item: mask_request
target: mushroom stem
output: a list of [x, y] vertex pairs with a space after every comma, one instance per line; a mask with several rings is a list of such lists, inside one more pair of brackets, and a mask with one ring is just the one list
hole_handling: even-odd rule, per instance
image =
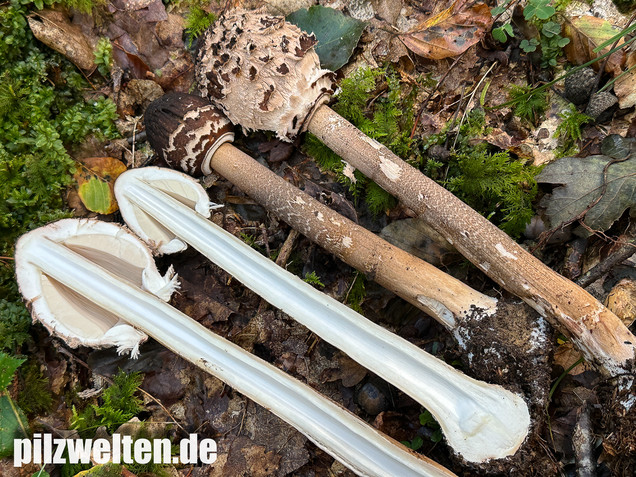
[[[99, 307], [122, 318], [129, 324], [142, 330], [179, 355], [222, 380], [292, 425], [321, 448], [361, 475], [383, 477], [388, 475], [411, 476], [450, 477], [454, 474], [432, 461], [409, 451], [403, 446], [379, 432], [345, 409], [271, 365], [251, 355], [232, 343], [212, 333], [204, 327], [153, 295], [114, 275], [95, 263], [63, 245], [45, 237], [26, 234], [20, 241], [16, 255], [16, 261], [34, 266], [58, 286], [67, 287]], [[32, 300], [42, 300], [41, 296]]]
[[449, 330], [454, 331], [461, 325], [464, 318], [472, 313], [493, 314], [497, 307], [497, 300], [480, 293], [460, 281], [422, 260], [387, 242], [371, 232], [339, 214], [295, 187], [229, 143], [220, 146], [210, 160], [210, 167], [286, 223], [340, 259], [368, 276], [381, 285], [432, 316]]
[[389, 149], [364, 134], [327, 106], [318, 106], [308, 124], [308, 130], [356, 168], [394, 195], [457, 248], [463, 255], [504, 288], [521, 298], [573, 341], [585, 355], [607, 373], [614, 375], [627, 371], [635, 357], [636, 338], [618, 318], [587, 292], [551, 269], [527, 252], [506, 234], [449, 192], [392, 153]]
[[249, 288], [358, 362], [411, 396], [427, 408], [438, 421], [450, 446], [468, 461], [481, 462], [514, 454], [526, 437], [530, 421], [528, 409], [522, 398], [499, 386], [487, 384], [468, 377], [410, 343], [368, 320], [341, 303], [319, 292], [309, 285], [272, 262], [229, 233], [205, 219], [179, 200], [175, 191], [168, 194], [161, 189], [171, 176], [185, 176], [179, 172], [155, 168], [128, 170], [117, 179], [115, 190], [124, 218], [133, 230], [141, 225], [141, 221], [128, 219], [131, 210], [139, 210], [176, 236], [192, 246]]

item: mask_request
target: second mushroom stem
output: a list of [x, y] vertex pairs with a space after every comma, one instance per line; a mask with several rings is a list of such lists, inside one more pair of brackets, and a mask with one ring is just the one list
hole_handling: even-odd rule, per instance
[[502, 231], [449, 192], [392, 153], [387, 147], [368, 137], [331, 109], [324, 105], [318, 106], [308, 125], [308, 130], [357, 169], [394, 195], [458, 249], [463, 255], [504, 288], [521, 298], [565, 334], [570, 337], [586, 356], [608, 373], [614, 375], [628, 370], [635, 357], [636, 338], [618, 318], [587, 292], [549, 268], [525, 250]]
[[[129, 171], [121, 175], [116, 186], [117, 201], [133, 204], [175, 235], [193, 247], [265, 299], [378, 375], [416, 399], [437, 418], [449, 444], [467, 460], [475, 462], [504, 457], [515, 452], [526, 437], [530, 420], [527, 406], [522, 398], [498, 386], [486, 384], [470, 378], [385, 329], [367, 320], [346, 306], [319, 292], [309, 285], [273, 263], [235, 237], [209, 221], [175, 198], [152, 186], [149, 168]], [[155, 168], [157, 174], [182, 174], [177, 172]], [[169, 178], [157, 178], [157, 184]]]

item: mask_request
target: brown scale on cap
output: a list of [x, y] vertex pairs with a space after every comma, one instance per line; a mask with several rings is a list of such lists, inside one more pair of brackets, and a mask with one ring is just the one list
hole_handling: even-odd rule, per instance
[[197, 96], [181, 93], [169, 93], [150, 104], [145, 113], [144, 120], [148, 140], [152, 148], [172, 167], [183, 171], [194, 176], [208, 175], [212, 172], [209, 164], [212, 156], [220, 145], [234, 139], [233, 127], [230, 121], [206, 99]]
[[284, 18], [259, 13], [236, 10], [228, 13], [216, 22], [213, 29], [206, 31], [197, 59], [196, 76], [201, 94], [215, 102], [226, 114], [233, 123], [242, 125], [246, 130], [263, 129], [276, 131], [278, 138], [287, 141], [293, 140], [302, 130], [315, 107], [326, 102], [335, 89], [335, 76], [331, 71], [320, 68], [320, 62], [313, 48], [317, 41], [314, 36], [303, 32], [296, 26], [286, 23]]

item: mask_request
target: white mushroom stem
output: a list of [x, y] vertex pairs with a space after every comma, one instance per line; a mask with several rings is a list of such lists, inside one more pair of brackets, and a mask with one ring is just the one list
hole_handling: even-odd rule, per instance
[[502, 231], [449, 192], [395, 155], [386, 147], [368, 137], [327, 106], [318, 106], [307, 128], [329, 147], [386, 190], [394, 195], [457, 248], [463, 255], [504, 288], [521, 298], [573, 341], [585, 355], [607, 373], [615, 375], [629, 370], [635, 357], [636, 338], [618, 318], [587, 292], [548, 267], [526, 251]]
[[215, 376], [272, 412], [296, 428], [321, 448], [361, 475], [382, 477], [390, 476], [450, 477], [454, 474], [432, 461], [416, 454], [373, 428], [353, 414], [275, 367], [248, 353], [239, 347], [215, 334], [155, 296], [128, 281], [114, 275], [92, 261], [63, 245], [40, 235], [32, 238], [26, 235], [15, 258], [21, 264], [27, 264], [37, 269], [58, 287], [66, 287], [107, 312], [121, 317], [130, 325], [142, 330], [179, 355]]
[[[410, 343], [366, 319], [341, 303], [323, 294], [258, 253], [235, 237], [192, 210], [192, 194], [188, 194], [187, 205], [178, 200], [185, 183], [176, 190], [168, 190], [165, 185], [174, 177], [188, 177], [179, 172], [154, 168], [128, 170], [117, 179], [115, 190], [124, 219], [138, 235], [152, 239], [147, 232], [138, 229], [150, 222], [155, 233], [158, 223], [166, 229], [161, 235], [165, 239], [170, 233], [192, 246], [249, 288], [358, 362], [411, 396], [429, 410], [438, 421], [450, 446], [467, 461], [478, 462], [513, 455], [526, 437], [530, 422], [528, 408], [522, 398], [499, 386], [487, 384], [468, 377]], [[141, 218], [145, 212], [151, 220]], [[201, 187], [190, 179], [194, 187]]]

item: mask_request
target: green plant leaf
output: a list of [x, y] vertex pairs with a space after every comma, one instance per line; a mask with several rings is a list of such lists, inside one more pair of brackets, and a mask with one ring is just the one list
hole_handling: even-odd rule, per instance
[[13, 454], [14, 439], [23, 438], [28, 437], [28, 422], [24, 414], [8, 395], [0, 393], [0, 459], [9, 456]]
[[502, 43], [506, 42], [508, 37], [514, 37], [514, 34], [512, 26], [509, 22], [499, 27], [492, 30], [492, 35], [494, 39]]
[[287, 21], [297, 26], [302, 30], [310, 33], [314, 33], [318, 41], [315, 50], [319, 57], [322, 67], [333, 71], [337, 70], [347, 63], [361, 36], [366, 24], [359, 20], [349, 17], [334, 9], [320, 6], [313, 6], [308, 9], [302, 9], [292, 13], [286, 17]]
[[539, 43], [536, 39], [532, 38], [534, 39], [528, 40], [530, 41], [523, 39], [520, 44], [520, 48], [525, 52], [528, 53], [536, 51], [536, 49]]
[[25, 360], [12, 357], [0, 351], [0, 392], [5, 391], [11, 383], [13, 376], [18, 368]]
[[523, 12], [525, 20], [531, 20], [534, 16], [541, 20], [546, 20], [552, 17], [556, 12], [555, 8], [549, 5], [550, 0], [529, 0], [529, 1]]
[[613, 159], [604, 155], [595, 155], [584, 158], [565, 157], [547, 165], [537, 177], [537, 182], [559, 185], [553, 192], [542, 200], [542, 205], [546, 207], [546, 212], [551, 228], [568, 221], [585, 211], [597, 199], [600, 200], [587, 211], [584, 220], [585, 224], [595, 230], [605, 231], [628, 209], [636, 205], [636, 155], [632, 152], [631, 156], [622, 162], [612, 163], [607, 170], [607, 187], [603, 196], [599, 199], [602, 189], [604, 168]]
[[113, 190], [113, 186], [117, 177], [126, 170], [126, 166], [120, 161], [114, 158], [108, 157], [98, 157], [94, 158], [87, 158], [82, 160], [82, 167], [76, 172], [75, 177], [77, 181], [79, 195], [86, 208], [94, 212], [105, 214], [109, 214], [114, 212], [118, 209]]
[[562, 48], [569, 44], [570, 43], [570, 39], [568, 38], [560, 38], [557, 43], [558, 46]]
[[557, 23], [550, 21], [544, 24], [542, 28], [542, 32], [547, 38], [551, 38], [555, 36], [560, 34], [561, 30], [561, 26]]

